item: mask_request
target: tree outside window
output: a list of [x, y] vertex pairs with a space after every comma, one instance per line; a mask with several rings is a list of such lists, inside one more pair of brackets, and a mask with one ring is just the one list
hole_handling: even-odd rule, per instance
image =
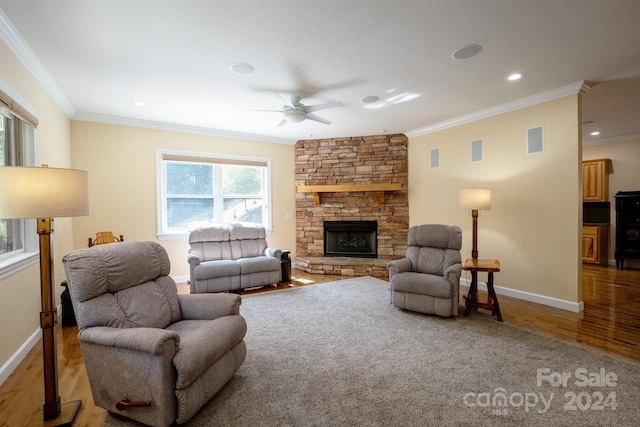
[[269, 193], [268, 189], [269, 161], [261, 159], [200, 157], [189, 154], [160, 154], [160, 160], [162, 167], [162, 187], [161, 224], [160, 234], [182, 233], [200, 226], [212, 224], [253, 223], [269, 227], [268, 221], [269, 215], [268, 207]]

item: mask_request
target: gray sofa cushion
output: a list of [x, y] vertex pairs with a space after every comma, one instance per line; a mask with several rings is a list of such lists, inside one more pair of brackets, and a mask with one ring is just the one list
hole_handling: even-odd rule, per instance
[[70, 282], [74, 283], [91, 284], [91, 286], [72, 286], [70, 290], [79, 328], [85, 328], [95, 326], [107, 326], [121, 328], [141, 327], [164, 328], [171, 323], [181, 319], [181, 314], [177, 299], [177, 290], [174, 282], [168, 275], [170, 268], [169, 256], [160, 245], [154, 242], [128, 242], [127, 245], [116, 243], [95, 246], [86, 250], [73, 252], [65, 257], [66, 272]]
[[232, 259], [238, 259], [261, 256], [264, 256], [267, 248], [266, 236], [266, 232], [264, 228], [260, 226], [250, 226], [244, 225], [239, 227], [234, 227], [230, 229], [230, 241], [231, 245]]
[[411, 272], [406, 272], [394, 275], [393, 290], [397, 292], [403, 292], [417, 294], [429, 295], [435, 297], [448, 299], [452, 297], [452, 287], [449, 281], [442, 276], [438, 276], [434, 275]]
[[211, 227], [194, 230], [190, 233], [189, 237], [190, 251], [188, 252], [198, 256], [202, 262], [227, 259], [232, 259], [230, 243], [230, 230], [226, 227]]
[[267, 271], [271, 271], [280, 269], [281, 265], [280, 260], [272, 257], [262, 256], [251, 258], [245, 258], [237, 260], [237, 263], [240, 268], [241, 274], [247, 274], [263, 272]]
[[450, 265], [461, 263], [461, 257], [460, 250], [462, 246], [462, 234], [457, 232], [450, 232], [448, 227], [443, 227], [438, 224], [429, 224], [420, 226], [410, 227], [408, 235], [408, 249], [406, 255], [411, 261], [411, 271], [442, 276]]
[[180, 339], [180, 351], [176, 353], [173, 362], [178, 374], [176, 385], [177, 390], [187, 388], [210, 366], [242, 341], [247, 329], [246, 322], [242, 316], [226, 316], [211, 320], [185, 320], [174, 323], [165, 329], [179, 333]]
[[198, 280], [205, 280], [210, 278], [219, 277], [238, 276], [241, 272], [241, 268], [238, 262], [231, 260], [215, 260], [201, 263], [195, 271], [195, 278]]

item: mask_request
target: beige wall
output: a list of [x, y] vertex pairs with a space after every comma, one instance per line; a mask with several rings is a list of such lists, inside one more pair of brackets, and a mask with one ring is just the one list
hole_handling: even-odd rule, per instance
[[[615, 266], [615, 194], [619, 191], [640, 191], [640, 140], [632, 140], [630, 141], [606, 144], [595, 146], [583, 147], [583, 160], [589, 160], [605, 158], [610, 158], [612, 167], [609, 177], [609, 200], [611, 204], [611, 223], [609, 239], [609, 250], [608, 257]], [[636, 260], [625, 260], [625, 265], [640, 267], [640, 262]]]
[[[580, 114], [579, 95], [567, 97], [410, 139], [409, 144], [409, 200], [411, 225], [426, 223], [458, 224], [463, 230], [463, 258], [471, 256], [471, 220], [469, 212], [457, 207], [457, 195], [460, 188], [485, 187], [493, 189], [491, 211], [480, 211], [478, 244], [479, 258], [498, 258], [501, 262], [501, 272], [496, 275], [496, 286], [509, 288], [521, 297], [542, 296], [547, 304], [553, 299], [574, 303], [581, 302], [581, 261], [580, 256], [581, 216]], [[544, 153], [530, 155], [526, 154], [526, 128], [544, 125]], [[470, 142], [480, 138], [484, 139], [484, 162], [470, 163]], [[431, 148], [440, 148], [441, 168], [429, 169]]]
[[[295, 213], [294, 147], [290, 145], [258, 142], [192, 134], [77, 121], [72, 121], [72, 159], [75, 167], [89, 171], [91, 206], [91, 216], [76, 219], [74, 225], [75, 247], [86, 247], [88, 237], [94, 237], [97, 231], [112, 231], [116, 235], [122, 234], [125, 240], [148, 240], [157, 241], [156, 200], [156, 149], [164, 149], [261, 157], [271, 158], [272, 164], [272, 180], [273, 232], [267, 236], [268, 245], [295, 251], [295, 221], [286, 219], [286, 213]], [[168, 250], [171, 261], [171, 275], [177, 278], [188, 276], [189, 271], [186, 259], [188, 244], [186, 239], [158, 241]]]
[[[0, 40], [0, 78], [37, 110], [37, 116], [40, 123], [37, 130], [38, 152], [38, 162], [47, 164], [52, 167], [70, 167], [70, 121], [64, 113], [48, 95], [42, 87], [4, 43]], [[39, 327], [40, 294], [39, 266], [37, 263], [0, 281], [0, 360], [0, 366], [5, 364]], [[58, 304], [61, 291], [60, 282], [63, 276], [62, 267], [60, 261], [62, 256], [73, 248], [72, 219], [55, 219], [53, 236], [54, 248], [54, 287]]]

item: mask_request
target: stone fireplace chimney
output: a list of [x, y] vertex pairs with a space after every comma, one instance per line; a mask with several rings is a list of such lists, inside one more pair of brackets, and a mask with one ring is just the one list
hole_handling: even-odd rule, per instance
[[[342, 187], [340, 191], [317, 193], [296, 191], [296, 267], [309, 273], [348, 275], [370, 275], [378, 277], [387, 277], [386, 264], [390, 260], [404, 257], [407, 247], [407, 236], [409, 224], [408, 199], [408, 140], [404, 134], [297, 141], [295, 149], [295, 178], [297, 187], [338, 185]], [[378, 221], [377, 245], [378, 259], [358, 258], [324, 257], [324, 221]], [[383, 191], [359, 191], [362, 185], [392, 185], [399, 190]]]

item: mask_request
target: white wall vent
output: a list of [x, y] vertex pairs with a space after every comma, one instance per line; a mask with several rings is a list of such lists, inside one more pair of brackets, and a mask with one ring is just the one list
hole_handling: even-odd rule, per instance
[[431, 169], [435, 169], [440, 167], [440, 153], [439, 148], [435, 148], [430, 150], [430, 165]]
[[544, 152], [544, 128], [542, 125], [537, 127], [527, 128], [527, 154], [535, 154]]
[[479, 139], [471, 141], [471, 161], [472, 163], [481, 162], [483, 161], [483, 139]]

